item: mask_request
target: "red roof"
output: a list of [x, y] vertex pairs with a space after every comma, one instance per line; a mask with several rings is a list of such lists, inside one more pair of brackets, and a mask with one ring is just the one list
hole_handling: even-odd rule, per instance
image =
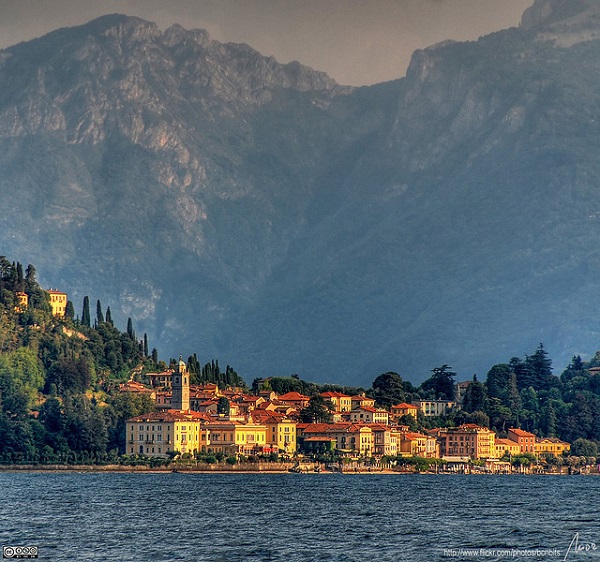
[[174, 410], [170, 409], [162, 412], [152, 412], [140, 415], [129, 419], [128, 422], [170, 422], [181, 421], [204, 420], [207, 418], [200, 413], [189, 410], [184, 411]]
[[531, 433], [518, 428], [509, 428], [509, 430], [508, 431], [513, 433], [516, 435], [523, 437], [535, 437], [535, 435]]
[[279, 396], [278, 399], [281, 401], [306, 401], [310, 400], [310, 397], [306, 396], [294, 391], [284, 394]]
[[393, 408], [391, 409], [418, 409], [418, 407], [417, 406], [413, 404], [404, 403], [400, 403], [391, 407]]

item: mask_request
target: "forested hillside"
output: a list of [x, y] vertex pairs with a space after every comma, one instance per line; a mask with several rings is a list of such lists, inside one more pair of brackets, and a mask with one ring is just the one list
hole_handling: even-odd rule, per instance
[[[155, 349], [152, 357], [148, 355], [146, 338], [138, 341], [129, 321], [129, 331], [123, 332], [113, 325], [109, 308], [104, 312], [98, 301], [95, 320], [90, 323], [89, 298], [85, 299], [81, 318], [74, 316], [73, 304], [69, 301], [65, 318], [52, 316], [48, 293], [37, 284], [35, 267], [29, 265], [24, 272], [20, 263], [10, 262], [3, 255], [0, 259], [0, 461], [5, 462], [33, 461], [46, 462], [96, 462], [116, 457], [123, 444], [123, 421], [129, 417], [153, 409], [153, 403], [144, 397], [118, 393], [118, 383], [127, 380], [132, 369], [157, 368]], [[28, 307], [20, 306], [16, 295], [20, 292], [28, 295]]]

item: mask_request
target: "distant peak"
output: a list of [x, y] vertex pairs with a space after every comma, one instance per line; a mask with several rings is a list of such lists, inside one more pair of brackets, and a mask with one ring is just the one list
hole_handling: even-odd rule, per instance
[[582, 25], [590, 22], [588, 18], [600, 15], [600, 4], [595, 0], [535, 0], [534, 4], [524, 12], [521, 22], [521, 27], [526, 30], [551, 27], [557, 24], [568, 24], [570, 28], [574, 25]]

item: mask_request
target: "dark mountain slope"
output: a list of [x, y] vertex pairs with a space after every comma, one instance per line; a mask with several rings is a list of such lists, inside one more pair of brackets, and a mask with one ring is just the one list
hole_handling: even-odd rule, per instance
[[281, 65], [246, 46], [213, 42], [205, 32], [174, 27], [161, 33], [152, 23], [113, 15], [0, 52], [0, 145], [0, 247], [48, 273], [49, 282], [69, 291], [78, 309], [85, 290], [122, 315], [136, 318], [136, 327], [170, 355], [195, 352], [228, 360], [246, 377], [298, 372], [307, 378], [366, 384], [379, 373], [391, 369], [419, 381], [437, 364], [450, 363], [464, 376], [535, 349], [541, 340], [559, 365], [573, 353], [594, 351], [599, 337], [594, 304], [599, 266], [600, 171], [597, 161], [600, 138], [598, 10], [592, 2], [537, 1], [524, 16], [523, 26], [466, 43], [446, 43], [415, 53], [406, 79], [357, 90], [338, 86], [325, 75], [297, 64]]

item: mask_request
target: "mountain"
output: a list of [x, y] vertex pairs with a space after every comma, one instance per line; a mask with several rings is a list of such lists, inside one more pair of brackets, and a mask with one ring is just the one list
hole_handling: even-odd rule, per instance
[[537, 0], [523, 15], [522, 25], [465, 43], [445, 42], [415, 53], [405, 78], [371, 87], [353, 88], [338, 85], [325, 74], [295, 63], [283, 65], [245, 45], [218, 43], [203, 30], [159, 29], [150, 22], [115, 14], [0, 51], [0, 247], [3, 253], [37, 265], [49, 284], [68, 291], [78, 313], [84, 294], [110, 305], [114, 317], [133, 317], [137, 333], [147, 332], [152, 346], [171, 356], [192, 354], [231, 363], [248, 381], [257, 376], [301, 374], [303, 378], [366, 385], [379, 374], [391, 369], [416, 382], [426, 378], [432, 368], [447, 362], [464, 378], [544, 345], [559, 368], [574, 354], [595, 352], [600, 323], [594, 314], [600, 258], [599, 80], [600, 10], [591, 0]]

